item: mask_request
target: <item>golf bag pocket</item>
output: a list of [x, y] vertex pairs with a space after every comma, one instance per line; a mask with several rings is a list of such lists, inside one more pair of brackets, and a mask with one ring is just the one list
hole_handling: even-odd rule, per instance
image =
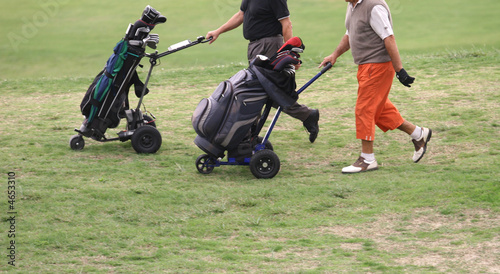
[[205, 122], [209, 113], [210, 113], [210, 100], [206, 98], [205, 98], [200, 101], [200, 102], [196, 108], [192, 117], [192, 124], [195, 131], [198, 135], [205, 137], [209, 134], [205, 130], [210, 129], [205, 126]]
[[[94, 79], [92, 83], [89, 87], [80, 105], [80, 109], [82, 114], [87, 117], [89, 116], [91, 108], [93, 101], [93, 97], [92, 97], [95, 90], [96, 85], [99, 80], [104, 72], [104, 70], [102, 70]], [[95, 105], [99, 102], [94, 102]]]
[[214, 142], [228, 149], [231, 149], [235, 147], [246, 137], [250, 134], [251, 127], [253, 126], [260, 117], [262, 109], [269, 97], [263, 92], [247, 92], [243, 91], [236, 94], [235, 95], [231, 103], [230, 110], [223, 121], [218, 132], [214, 139]]
[[192, 117], [192, 125], [198, 135], [212, 140], [219, 128], [221, 122], [224, 118], [230, 105], [232, 97], [232, 90], [231, 83], [225, 81], [220, 84], [209, 98], [202, 99], [198, 105]]

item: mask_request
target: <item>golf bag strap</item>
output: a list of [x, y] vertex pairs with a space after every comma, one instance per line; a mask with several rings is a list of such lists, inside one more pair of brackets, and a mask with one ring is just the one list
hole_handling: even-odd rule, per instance
[[99, 108], [101, 106], [101, 102], [100, 104], [99, 100], [92, 98], [90, 100], [90, 104], [94, 106]]
[[[292, 106], [297, 100], [299, 96], [294, 95], [295, 91], [289, 90], [284, 90], [284, 88], [291, 88], [295, 86], [295, 77], [292, 78], [284, 76], [278, 72], [272, 70], [268, 70], [257, 66], [251, 65], [250, 67], [251, 71], [253, 71], [263, 88], [272, 100], [281, 107], [286, 108]], [[281, 81], [282, 86], [279, 86], [268, 77], [274, 77], [272, 76], [280, 78], [286, 77], [286, 82]], [[292, 86], [288, 84], [294, 84]]]
[[111, 74], [105, 69], [104, 70], [104, 75], [109, 78], [112, 79], [114, 79], [114, 76]]
[[[142, 94], [142, 91], [144, 87], [144, 84], [140, 79], [136, 70], [134, 72], [130, 81], [130, 87], [133, 83], [135, 92], [137, 98], [140, 98]], [[147, 87], [144, 95], [146, 95], [149, 93], [149, 89]]]

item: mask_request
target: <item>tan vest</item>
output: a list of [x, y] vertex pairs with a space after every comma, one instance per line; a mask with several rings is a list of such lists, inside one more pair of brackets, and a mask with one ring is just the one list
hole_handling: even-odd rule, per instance
[[369, 63], [382, 63], [392, 61], [386, 49], [383, 41], [371, 27], [370, 24], [371, 12], [374, 6], [379, 5], [383, 5], [389, 11], [389, 19], [392, 26], [392, 20], [388, 6], [384, 0], [363, 0], [354, 10], [348, 5], [345, 24], [348, 31], [350, 47], [355, 63], [359, 65]]

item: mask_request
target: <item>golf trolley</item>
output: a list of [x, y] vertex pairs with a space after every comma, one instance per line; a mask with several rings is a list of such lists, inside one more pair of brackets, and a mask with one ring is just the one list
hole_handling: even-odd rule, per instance
[[[235, 148], [228, 150], [228, 160], [223, 162], [224, 152], [224, 148], [213, 143], [199, 135], [195, 139], [195, 144], [206, 153], [199, 156], [196, 160], [196, 167], [198, 171], [203, 174], [209, 174], [217, 167], [228, 165], [231, 166], [249, 166], [251, 172], [255, 177], [261, 179], [272, 178], [280, 171], [280, 161], [269, 139], [271, 133], [282, 111], [281, 105], [278, 107], [274, 117], [271, 122], [264, 137], [258, 136], [266, 121], [274, 102], [268, 99], [262, 114], [255, 127], [251, 129], [251, 135], [244, 140]], [[333, 66], [329, 62], [322, 70], [297, 91], [297, 95], [302, 92], [328, 70]]]
[[[80, 107], [85, 118], [80, 128], [75, 130], [78, 134], [71, 137], [69, 143], [72, 150], [80, 150], [84, 148], [85, 144], [84, 136], [100, 142], [120, 141], [124, 142], [130, 140], [134, 149], [138, 153], [156, 153], [161, 146], [162, 140], [160, 132], [156, 129], [155, 116], [146, 110], [142, 112], [141, 107], [145, 95], [149, 93], [147, 86], [149, 82], [153, 69], [157, 64], [158, 59], [189, 47], [210, 41], [201, 36], [194, 41], [186, 40], [170, 46], [166, 52], [145, 53], [146, 46], [155, 49], [160, 37], [156, 34], [149, 34], [156, 24], [165, 22], [166, 18], [154, 9], [147, 5], [140, 20], [137, 20], [135, 24], [130, 24], [127, 30], [125, 38], [118, 42], [114, 49], [114, 54], [109, 58], [105, 68], [98, 74], [89, 88], [82, 102]], [[150, 67], [144, 84], [139, 80], [136, 69], [143, 57], [149, 58]], [[121, 119], [126, 119], [127, 123], [125, 129], [117, 133], [118, 137], [114, 138], [107, 138], [105, 133], [108, 128], [116, 128], [119, 124]], [[139, 100], [136, 109], [129, 109], [128, 94], [132, 84], [135, 88], [135, 93]]]

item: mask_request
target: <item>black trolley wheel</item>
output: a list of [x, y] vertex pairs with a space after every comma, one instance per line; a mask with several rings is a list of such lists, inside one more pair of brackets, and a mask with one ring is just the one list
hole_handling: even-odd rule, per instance
[[215, 166], [215, 159], [206, 154], [203, 154], [199, 156], [198, 157], [196, 161], [196, 167], [198, 171], [199, 172], [203, 174], [210, 174], [213, 170]]
[[77, 134], [78, 135], [73, 135], [70, 139], [70, 145], [71, 149], [76, 150], [81, 150], [84, 148], [85, 144], [84, 138], [81, 135]]
[[132, 146], [137, 153], [156, 153], [161, 146], [162, 142], [162, 138], [160, 133], [155, 127], [149, 126], [142, 126], [136, 129], [131, 138]]
[[252, 157], [249, 164], [251, 172], [256, 178], [263, 179], [268, 179], [272, 178], [279, 172], [280, 168], [280, 161], [278, 156], [273, 151], [268, 149], [264, 149], [256, 152]]

